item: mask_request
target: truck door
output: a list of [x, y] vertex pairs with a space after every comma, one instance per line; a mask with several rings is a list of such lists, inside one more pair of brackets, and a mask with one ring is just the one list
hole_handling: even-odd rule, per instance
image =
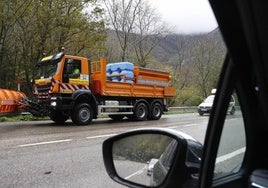
[[68, 83], [72, 82], [72, 79], [78, 79], [80, 78], [81, 70], [81, 61], [79, 60], [68, 58], [65, 59], [63, 74], [63, 83]]

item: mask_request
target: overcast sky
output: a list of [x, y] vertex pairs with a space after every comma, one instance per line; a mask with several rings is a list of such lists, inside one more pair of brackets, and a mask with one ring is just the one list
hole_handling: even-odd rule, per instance
[[175, 27], [175, 32], [182, 33], [209, 32], [213, 30], [217, 27], [217, 23], [214, 16], [208, 1], [206, 0], [148, 0], [152, 6], [156, 8], [157, 12], [159, 12], [162, 17], [163, 21], [164, 21], [171, 25]]

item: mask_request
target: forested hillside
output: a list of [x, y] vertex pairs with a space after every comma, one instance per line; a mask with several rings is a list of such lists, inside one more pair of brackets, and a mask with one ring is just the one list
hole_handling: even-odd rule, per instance
[[35, 74], [35, 64], [45, 55], [49, 55], [58, 52], [63, 45], [66, 53], [76, 55], [84, 56], [92, 60], [95, 60], [105, 56], [109, 62], [129, 61], [143, 67], [165, 70], [170, 72], [173, 75], [171, 84], [177, 89], [177, 94], [175, 98], [169, 101], [171, 105], [196, 105], [205, 97], [209, 94], [212, 88], [216, 87], [217, 79], [226, 51], [220, 33], [217, 29], [209, 33], [195, 34], [175, 34], [169, 26], [160, 20], [159, 16], [145, 0], [133, 1], [135, 0], [126, 1], [128, 6], [121, 6], [124, 1], [118, 0], [107, 0], [104, 8], [100, 6], [101, 0], [88, 1], [76, 0], [32, 0], [16, 1], [4, 0], [0, 4], [0, 88], [17, 89], [17, 79], [20, 78], [22, 91], [30, 97], [32, 84], [31, 81]]
[[[134, 62], [137, 65], [149, 68], [155, 68], [168, 71], [173, 75], [172, 85], [177, 88], [177, 97], [170, 101], [172, 105], [198, 105], [204, 98], [210, 94], [211, 90], [217, 86], [219, 72], [226, 54], [225, 46], [219, 30], [217, 29], [208, 33], [183, 35], [179, 34], [168, 34], [163, 36], [159, 36], [157, 40], [155, 36], [147, 36], [147, 45], [153, 48], [149, 55], [145, 58], [146, 63], [140, 62], [135, 53], [135, 49], [132, 44], [137, 37], [137, 34], [128, 35], [130, 44], [125, 54], [125, 60]], [[109, 30], [107, 38], [108, 43], [106, 43], [108, 60], [112, 62], [122, 60], [120, 54], [121, 52], [119, 43], [115, 31]], [[155, 41], [157, 41], [157, 45], [153, 46]]]
[[219, 30], [217, 29], [209, 33], [184, 35], [174, 34], [166, 36], [163, 40], [152, 53], [152, 55], [157, 61], [169, 66], [169, 70], [173, 75], [173, 84], [177, 89], [177, 95], [175, 101], [172, 101], [177, 105], [196, 105], [207, 96], [211, 93], [211, 89], [217, 86], [218, 77], [226, 52], [225, 44], [224, 43]]

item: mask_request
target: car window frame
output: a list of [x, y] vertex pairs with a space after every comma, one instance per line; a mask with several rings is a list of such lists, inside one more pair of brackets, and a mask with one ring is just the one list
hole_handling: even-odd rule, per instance
[[[230, 58], [229, 54], [227, 54], [224, 62], [218, 85], [217, 90], [209, 119], [207, 130], [205, 138], [204, 147], [202, 158], [201, 168], [200, 175], [200, 187], [211, 187], [213, 180], [215, 164], [218, 149], [222, 131], [226, 116], [221, 114], [226, 114], [228, 107], [233, 91], [235, 88], [235, 74], [234, 72], [235, 66]], [[221, 177], [217, 180], [221, 181]]]
[[[268, 153], [260, 148], [264, 146], [265, 137], [267, 137], [268, 111], [268, 98], [267, 63], [267, 58], [262, 56], [262, 52], [268, 49], [259, 44], [268, 40], [260, 41], [268, 28], [262, 25], [263, 21], [267, 20], [267, 12], [266, 17], [262, 17], [257, 13], [261, 11], [268, 12], [262, 2], [240, 1], [217, 1], [210, 0], [211, 5], [227, 47], [230, 57], [225, 61], [218, 85], [215, 103], [209, 120], [207, 132], [205, 139], [203, 160], [201, 165], [200, 178], [200, 188], [211, 187], [225, 187], [229, 186], [242, 187], [247, 187], [249, 182], [250, 176], [254, 170], [268, 164], [264, 158]], [[220, 178], [217, 182], [213, 182], [213, 173], [216, 156], [222, 129], [224, 123], [219, 113], [223, 111], [219, 109], [226, 106], [225, 101], [228, 96], [225, 92], [229, 92], [233, 89], [235, 89], [241, 109], [245, 127], [246, 139], [246, 149], [243, 163], [239, 172], [228, 177], [224, 178]], [[259, 147], [255, 146], [259, 143]]]

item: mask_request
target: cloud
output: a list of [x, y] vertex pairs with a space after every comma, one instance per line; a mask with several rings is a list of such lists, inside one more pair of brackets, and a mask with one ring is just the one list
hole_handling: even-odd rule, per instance
[[175, 32], [186, 33], [207, 32], [211, 31], [217, 27], [217, 23], [208, 1], [204, 0], [147, 0], [152, 6], [156, 8], [157, 12], [161, 15], [162, 19], [171, 25], [175, 27]]

